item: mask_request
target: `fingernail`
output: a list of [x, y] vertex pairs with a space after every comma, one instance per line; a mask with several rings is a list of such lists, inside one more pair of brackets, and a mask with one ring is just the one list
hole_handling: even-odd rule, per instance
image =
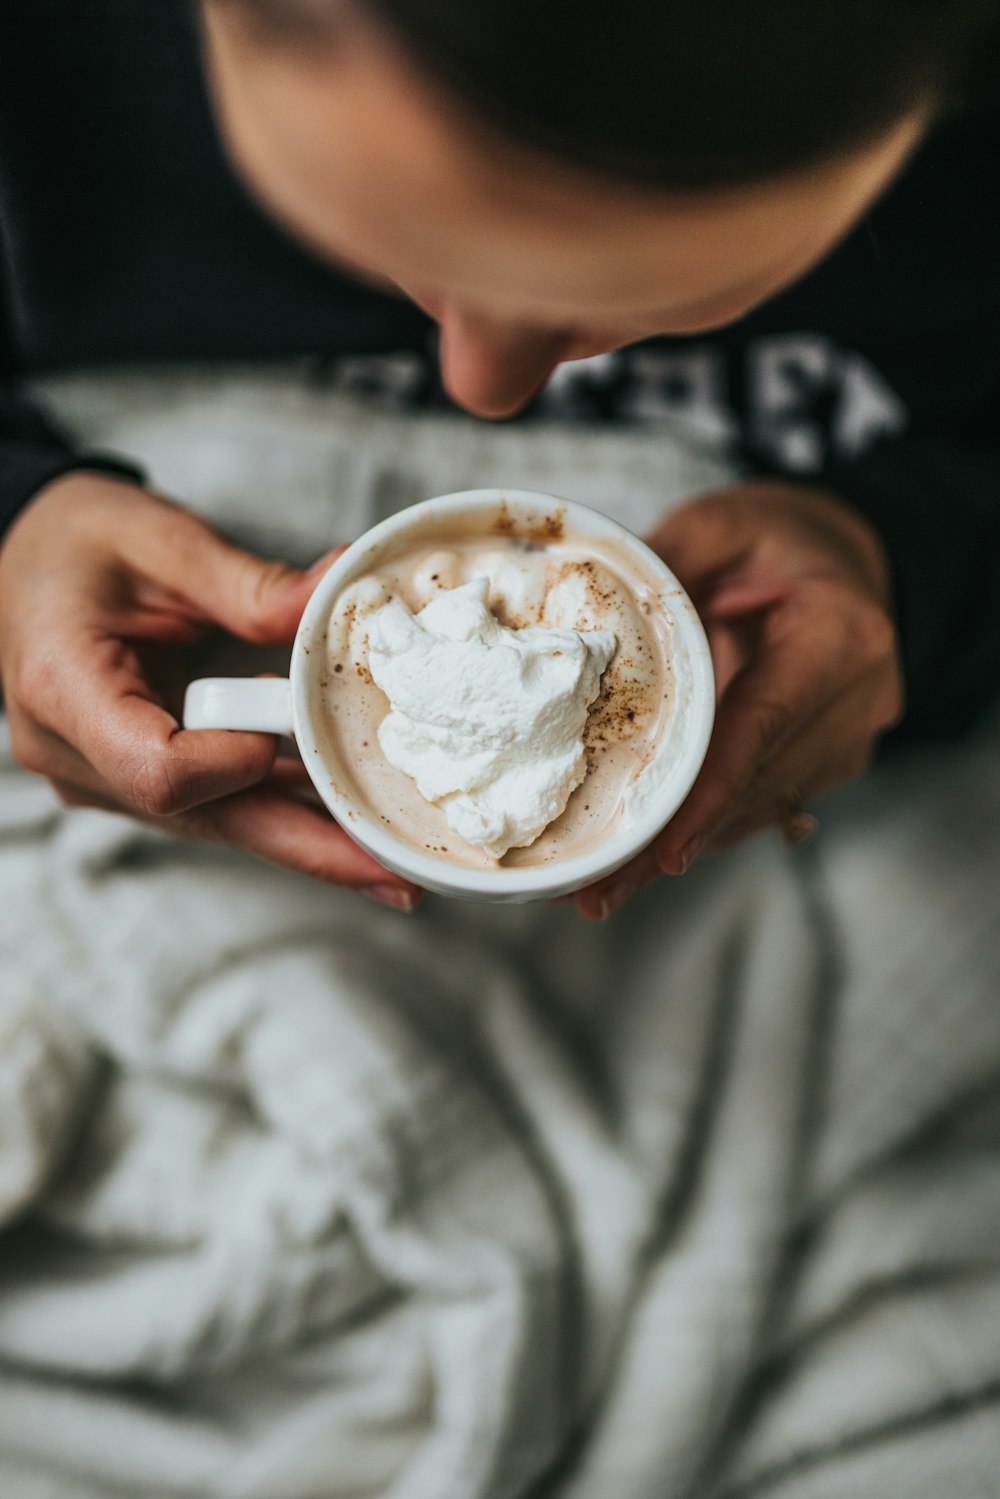
[[704, 831], [693, 837], [685, 846], [681, 853], [678, 870], [678, 874], [682, 875], [686, 873], [694, 861], [702, 851], [705, 846], [707, 835]]
[[413, 910], [416, 903], [416, 898], [412, 892], [404, 888], [390, 885], [377, 885], [366, 887], [363, 893], [379, 903], [401, 911], [409, 912]]
[[603, 922], [610, 913], [607, 907], [605, 898], [595, 898], [586, 903], [578, 902], [577, 908], [580, 914], [586, 921], [596, 923]]
[[332, 565], [328, 554], [325, 554], [315, 561], [306, 571], [305, 575], [306, 579], [311, 580], [316, 579], [324, 574], [329, 568]]
[[782, 840], [787, 848], [794, 848], [802, 845], [812, 837], [818, 826], [818, 819], [810, 813], [801, 812], [790, 816], [781, 829]]
[[597, 909], [596, 919], [600, 921], [606, 920], [618, 910], [633, 893], [634, 887], [631, 881], [623, 881], [606, 889], [601, 896]]

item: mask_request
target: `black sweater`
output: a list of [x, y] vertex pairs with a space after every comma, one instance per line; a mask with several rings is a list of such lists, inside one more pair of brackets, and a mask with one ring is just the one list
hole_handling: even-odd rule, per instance
[[[958, 731], [1000, 692], [1000, 107], [983, 104], [940, 128], [862, 224], [807, 278], [722, 333], [648, 343], [564, 370], [532, 411], [578, 419], [650, 423], [722, 449], [752, 472], [775, 473], [831, 488], [868, 515], [885, 541], [893, 566], [910, 704], [903, 731], [914, 738]], [[25, 375], [132, 362], [220, 361], [308, 356], [409, 404], [441, 402], [431, 326], [407, 301], [366, 289], [294, 243], [251, 202], [225, 160], [212, 120], [188, 0], [35, 0], [8, 8], [0, 24], [0, 524], [53, 477], [78, 466], [115, 466], [111, 457], [78, 453], [18, 392]]]

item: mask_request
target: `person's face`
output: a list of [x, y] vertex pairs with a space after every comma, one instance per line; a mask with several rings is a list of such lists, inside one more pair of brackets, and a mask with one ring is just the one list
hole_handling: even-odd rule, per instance
[[729, 323], [801, 276], [840, 239], [902, 165], [924, 130], [923, 112], [904, 118], [878, 142], [830, 164], [767, 185], [692, 193], [669, 193], [613, 185], [496, 142], [421, 77], [388, 41], [353, 23], [333, 44], [310, 55], [263, 45], [209, 5], [207, 29], [211, 73], [228, 147], [249, 183], [279, 219], [326, 256], [371, 280], [401, 289], [439, 321], [444, 379], [454, 400], [476, 414], [499, 417], [516, 411], [543, 385], [557, 363], [616, 348], [656, 334], [698, 332]]

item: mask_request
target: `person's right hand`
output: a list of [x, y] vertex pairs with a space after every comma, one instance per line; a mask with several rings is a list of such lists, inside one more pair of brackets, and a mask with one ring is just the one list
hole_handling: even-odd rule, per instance
[[128, 812], [186, 836], [224, 842], [329, 883], [350, 887], [404, 910], [416, 905], [420, 890], [386, 870], [355, 844], [324, 810], [303, 798], [309, 781], [299, 763], [277, 761], [278, 741], [274, 735], [182, 729], [178, 718], [184, 687], [180, 651], [218, 627], [259, 646], [291, 644], [304, 606], [329, 557], [304, 573], [241, 551], [191, 514], [133, 484], [95, 473], [75, 472], [49, 483], [18, 518], [0, 552], [0, 671], [15, 756], [23, 766], [48, 778], [65, 804]]

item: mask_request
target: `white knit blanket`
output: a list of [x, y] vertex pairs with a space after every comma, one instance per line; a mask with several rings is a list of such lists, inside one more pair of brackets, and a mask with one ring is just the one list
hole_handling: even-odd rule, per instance
[[[0, 793], [0, 1494], [10, 1499], [578, 1499], [987, 1499], [1000, 1493], [1000, 775], [997, 732], [894, 766], [828, 804], [820, 841], [792, 858], [766, 838], [651, 891], [605, 927], [587, 927], [566, 907], [494, 908], [433, 900], [410, 919], [216, 848], [180, 844], [114, 816], [60, 810], [44, 785], [4, 762]], [[259, 541], [306, 557], [398, 504], [472, 482], [529, 483], [597, 501], [639, 528], [680, 492], [712, 481], [712, 468], [652, 439], [502, 429], [364, 413], [283, 373], [271, 379], [92, 381], [49, 386], [49, 398], [83, 433], [148, 457], [159, 480]]]

